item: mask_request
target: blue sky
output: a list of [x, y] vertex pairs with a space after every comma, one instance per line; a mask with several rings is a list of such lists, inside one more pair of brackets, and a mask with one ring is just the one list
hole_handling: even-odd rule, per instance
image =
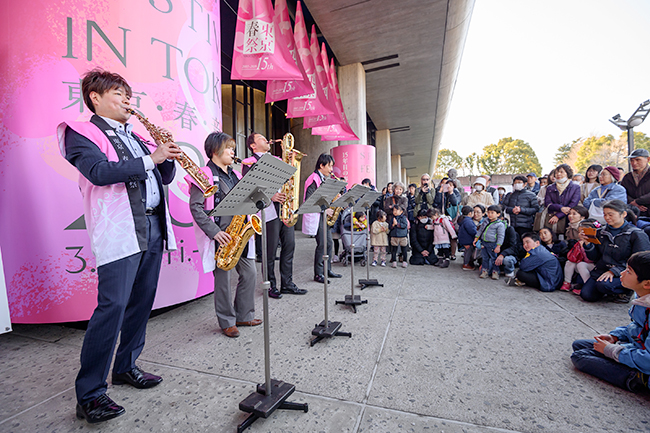
[[[619, 112], [626, 120], [642, 102], [650, 98], [650, 0], [476, 0], [456, 85], [440, 148], [455, 149], [463, 158], [472, 152], [481, 153], [483, 147], [509, 136], [527, 141], [536, 152], [546, 174], [551, 169], [553, 156], [558, 147], [577, 138], [592, 135], [620, 135], [620, 131], [607, 120]], [[634, 130], [650, 135], [650, 119]]]

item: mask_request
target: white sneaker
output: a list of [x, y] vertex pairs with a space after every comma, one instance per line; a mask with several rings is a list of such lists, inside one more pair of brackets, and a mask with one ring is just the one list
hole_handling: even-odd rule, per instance
[[408, 264], [406, 261], [403, 261], [402, 264], [402, 268], [407, 268]]
[[382, 261], [380, 266], [382, 267], [386, 267], [386, 262], [384, 261]]
[[340, 261], [338, 255], [333, 255], [333, 256], [331, 260], [332, 263], [338, 263]]
[[378, 261], [374, 260], [371, 265], [371, 266], [375, 267], [377, 266], [377, 262]]
[[397, 261], [393, 262], [392, 261], [391, 267], [393, 268], [397, 268]]

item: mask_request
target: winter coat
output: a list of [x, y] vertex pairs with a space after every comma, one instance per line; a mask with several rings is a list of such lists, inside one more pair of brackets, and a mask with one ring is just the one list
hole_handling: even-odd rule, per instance
[[586, 243], [584, 247], [587, 258], [596, 264], [595, 268], [591, 272], [592, 278], [597, 278], [605, 272], [610, 270], [617, 279], [627, 265], [627, 261], [631, 255], [637, 252], [650, 250], [650, 241], [644, 231], [625, 221], [622, 231], [618, 235], [614, 236], [609, 232], [610, 226], [606, 225], [603, 229], [598, 230], [597, 237], [601, 244]]
[[423, 192], [420, 187], [416, 190], [415, 197], [415, 201], [416, 205], [414, 211], [414, 216], [416, 217], [421, 209], [428, 209], [432, 208], [435, 200], [435, 190], [430, 187], [427, 193]]
[[417, 218], [415, 222], [411, 227], [410, 234], [411, 246], [414, 254], [420, 254], [425, 250], [433, 253], [434, 248], [433, 245], [433, 238], [434, 240], [433, 230], [427, 229], [426, 226], [430, 225], [430, 220], [423, 224]]
[[572, 208], [579, 204], [580, 198], [580, 186], [568, 180], [569, 183], [562, 194], [560, 195], [556, 184], [552, 184], [546, 189], [545, 204], [548, 208], [549, 214], [557, 216], [558, 219], [564, 218], [566, 215], [560, 211], [562, 207], [567, 207]]
[[434, 228], [433, 232], [434, 234], [434, 245], [449, 244], [451, 239], [455, 239], [457, 236], [449, 218], [445, 216], [441, 216], [433, 222]]
[[[502, 203], [506, 211], [510, 216], [510, 222], [513, 227], [524, 227], [532, 230], [534, 223], [535, 215], [539, 210], [539, 206], [536, 195], [530, 191], [524, 190], [519, 191], [514, 191], [506, 195]], [[519, 214], [514, 214], [513, 209], [518, 206], [521, 208]]]
[[471, 245], [473, 242], [476, 235], [477, 229], [476, 225], [471, 217], [467, 216], [463, 216], [459, 224], [458, 237], [458, 243], [461, 245]]
[[627, 203], [627, 193], [624, 187], [614, 182], [607, 185], [602, 185], [595, 188], [583, 202], [584, 207], [588, 209], [592, 203], [596, 206], [601, 208], [605, 202], [616, 199]]
[[392, 195], [385, 198], [383, 204], [383, 210], [389, 215], [393, 215], [393, 207], [396, 205], [400, 205], [405, 214], [406, 213], [408, 204], [408, 200], [406, 196], [398, 196]]
[[384, 222], [374, 221], [371, 226], [371, 231], [370, 238], [372, 246], [388, 246], [388, 223]]
[[618, 339], [616, 346], [613, 351], [614, 359], [620, 363], [632, 368], [640, 371], [645, 374], [650, 374], [650, 357], [648, 335], [643, 336], [643, 330], [648, 318], [648, 314], [647, 309], [650, 308], [650, 295], [646, 295], [632, 301], [633, 306], [629, 309], [628, 313], [632, 321], [624, 326], [618, 327], [609, 333]]
[[489, 193], [484, 191], [478, 192], [475, 191], [464, 198], [461, 203], [463, 206], [467, 205], [473, 208], [477, 204], [481, 204], [486, 207], [490, 206], [494, 204], [493, 196]]
[[460, 193], [452, 192], [442, 194], [437, 188], [435, 195], [433, 207], [439, 209], [444, 213], [445, 209], [451, 206], [457, 206], [460, 202], [460, 198], [459, 200]]
[[520, 270], [527, 272], [535, 272], [540, 282], [540, 290], [546, 292], [550, 292], [555, 290], [559, 287], [563, 280], [563, 271], [556, 256], [543, 246], [540, 245], [527, 253], [520, 263]]
[[408, 220], [405, 213], [402, 213], [401, 215], [393, 217], [393, 221], [397, 220], [397, 225], [393, 226], [391, 222], [390, 227], [390, 236], [393, 237], [403, 238], [408, 236]]
[[537, 180], [532, 188], [526, 183], [524, 187], [524, 191], [525, 190], [532, 192], [533, 194], [537, 194], [540, 190], [540, 184]]
[[523, 248], [523, 245], [518, 233], [515, 231], [514, 227], [506, 223], [506, 227], [504, 241], [501, 247], [500, 255], [505, 256], [514, 256], [518, 260], [524, 257], [526, 252]]
[[627, 202], [630, 203], [634, 200], [638, 204], [648, 207], [649, 211], [641, 212], [641, 216], [650, 216], [650, 168], [640, 181], [638, 187], [634, 181], [633, 174], [630, 172], [625, 175], [620, 183], [626, 190], [628, 198]]
[[476, 238], [481, 240], [482, 242], [486, 242], [495, 243], [500, 246], [504, 243], [506, 224], [504, 220], [498, 219], [494, 221], [484, 218], [484, 219], [477, 231]]
[[417, 215], [416, 216], [414, 212], [416, 205], [415, 200], [415, 196], [410, 196], [412, 195], [407, 194], [407, 199], [408, 203], [407, 208], [407, 218], [413, 223]]

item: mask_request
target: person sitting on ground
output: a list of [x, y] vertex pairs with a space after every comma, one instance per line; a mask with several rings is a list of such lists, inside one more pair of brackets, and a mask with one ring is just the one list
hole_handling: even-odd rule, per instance
[[520, 267], [516, 274], [515, 278], [510, 278], [505, 283], [510, 286], [527, 286], [535, 288], [545, 292], [550, 292], [555, 290], [561, 285], [563, 277], [561, 266], [556, 256], [542, 245], [538, 234], [532, 232], [524, 234], [522, 241], [523, 246], [527, 253], [520, 263]]
[[[601, 244], [585, 243], [584, 248], [587, 258], [595, 263], [595, 267], [590, 273], [590, 277], [586, 282], [579, 277], [579, 282], [583, 284], [580, 295], [583, 300], [590, 302], [596, 302], [606, 297], [616, 303], [626, 303], [630, 301], [632, 291], [622, 286], [620, 280], [620, 274], [625, 268], [627, 260], [636, 252], [650, 250], [650, 241], [646, 233], [632, 224], [626, 221], [627, 213], [627, 205], [619, 200], [612, 200], [603, 205], [604, 218], [607, 224], [597, 232], [597, 239]], [[582, 232], [579, 238], [584, 241], [589, 240]]]
[[393, 206], [393, 219], [391, 224], [389, 225], [390, 229], [391, 259], [392, 267], [397, 268], [397, 254], [398, 248], [401, 249], [401, 254], [403, 258], [402, 267], [405, 268], [408, 266], [407, 258], [408, 250], [407, 252], [408, 237], [408, 221], [404, 212], [406, 210], [399, 205]]
[[[587, 281], [590, 277], [590, 272], [596, 265], [588, 259], [584, 250], [585, 241], [580, 239], [576, 241], [570, 241], [569, 246], [569, 251], [567, 254], [567, 260], [564, 265], [564, 282], [560, 289], [562, 291], [573, 291], [574, 294], [580, 295], [581, 285], [577, 284], [572, 284], [573, 280], [576, 273], [581, 276], [582, 281]], [[583, 219], [580, 223], [579, 227], [594, 228], [600, 228], [600, 223], [592, 219]]]
[[549, 180], [547, 176], [544, 176], [539, 179], [540, 188], [540, 190], [542, 186], [547, 186]]
[[621, 285], [626, 289], [634, 291], [637, 296], [628, 312], [631, 322], [626, 325], [618, 327], [608, 334], [602, 334], [595, 336], [593, 340], [577, 340], [572, 343], [573, 352], [571, 356], [571, 361], [578, 370], [596, 377], [619, 387], [636, 393], [647, 390], [650, 371], [650, 353], [647, 348], [649, 330], [650, 302], [650, 251], [634, 253], [628, 260], [626, 268], [620, 274]]
[[382, 210], [377, 211], [377, 220], [371, 224], [371, 245], [373, 248], [373, 261], [371, 266], [377, 266], [378, 260], [379, 258], [382, 267], [386, 267], [386, 251], [389, 243], [388, 238], [389, 227], [386, 221], [386, 213]]
[[486, 180], [482, 177], [478, 177], [473, 184], [473, 192], [467, 196], [461, 201], [461, 205], [468, 205], [473, 207], [477, 204], [480, 204], [486, 207], [494, 204], [493, 196], [489, 193], [485, 191], [486, 184]]
[[596, 164], [592, 164], [587, 170], [585, 174], [585, 179], [581, 186], [581, 197], [580, 204], [583, 204], [585, 200], [589, 195], [596, 187], [600, 186], [599, 181], [599, 175], [602, 170], [602, 166]]
[[502, 203], [505, 212], [509, 214], [511, 224], [520, 237], [525, 233], [532, 231], [536, 214], [539, 210], [539, 205], [535, 194], [529, 190], [525, 190], [526, 180], [525, 176], [515, 176], [513, 180], [513, 191], [505, 196]]
[[582, 221], [589, 218], [589, 214], [588, 209], [581, 205], [577, 205], [571, 209], [567, 217], [568, 219], [568, 223], [565, 234], [565, 238], [567, 242], [572, 240], [576, 241], [579, 240], [579, 227]]
[[504, 241], [499, 254], [495, 260], [495, 265], [499, 267], [503, 266], [506, 279], [507, 278], [511, 278], [515, 276], [515, 268], [518, 262], [525, 256], [525, 252], [519, 236], [515, 229], [502, 217], [506, 226]]
[[469, 206], [463, 206], [461, 210], [461, 215], [458, 220], [459, 229], [457, 241], [464, 249], [464, 259], [463, 270], [474, 270], [475, 268], [473, 264], [474, 260], [474, 248], [473, 241], [476, 235], [477, 227], [472, 218], [474, 213], [473, 209]]
[[[486, 213], [487, 211], [486, 207], [480, 204], [478, 204], [473, 207], [472, 222], [475, 224], [477, 232], [483, 221], [487, 219]], [[480, 270], [480, 266], [482, 262], [481, 251], [481, 245], [480, 240], [474, 246], [472, 243], [473, 250], [473, 254], [472, 256], [475, 267]]]
[[603, 217], [603, 204], [608, 201], [613, 200], [619, 200], [627, 204], [627, 192], [618, 182], [621, 176], [620, 172], [616, 167], [608, 166], [599, 173], [599, 181], [600, 185], [594, 188], [587, 198], [583, 202], [584, 207], [588, 209], [590, 217], [598, 220], [601, 224], [605, 224]]
[[443, 268], [449, 267], [449, 261], [451, 254], [451, 240], [457, 238], [457, 235], [449, 217], [443, 214], [440, 209], [435, 208], [429, 210], [429, 216], [433, 225], [433, 244], [436, 249], [438, 257], [440, 260], [433, 265]]
[[542, 246], [546, 247], [551, 253], [555, 254], [559, 261], [562, 269], [566, 260], [566, 256], [569, 250], [567, 243], [564, 241], [559, 241], [556, 234], [548, 228], [544, 227], [539, 231], [539, 235]]
[[572, 208], [578, 204], [580, 200], [580, 187], [574, 183], [570, 181], [573, 174], [572, 168], [566, 164], [560, 164], [555, 170], [555, 183], [547, 187], [545, 198], [545, 206], [547, 207], [549, 218], [546, 223], [546, 227], [552, 227], [556, 233], [564, 233], [566, 226], [566, 216]]
[[433, 242], [434, 237], [433, 232], [433, 225], [427, 214], [428, 210], [422, 209], [419, 213], [414, 223], [411, 227], [410, 234], [410, 238], [412, 251], [412, 255], [410, 259], [410, 264], [415, 265], [423, 265], [428, 264], [433, 265], [438, 262], [435, 252]]
[[491, 275], [492, 279], [499, 280], [499, 273], [495, 263], [497, 256], [500, 252], [505, 236], [505, 226], [504, 221], [500, 218], [502, 214], [501, 206], [495, 205], [491, 205], [488, 209], [487, 214], [488, 218], [481, 225], [478, 229], [473, 243], [475, 247], [479, 239], [481, 242], [481, 252], [483, 260], [482, 265], [482, 271], [479, 278], [487, 278]]

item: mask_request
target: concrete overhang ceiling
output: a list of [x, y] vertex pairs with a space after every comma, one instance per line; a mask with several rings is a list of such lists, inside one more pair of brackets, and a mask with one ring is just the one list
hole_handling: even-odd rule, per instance
[[340, 64], [362, 63], [366, 71], [367, 99], [367, 111], [378, 130], [391, 129], [392, 155], [403, 154], [401, 166], [409, 168], [407, 175], [416, 176], [431, 171], [435, 162], [451, 100], [475, 0], [304, 0], [311, 14]]

